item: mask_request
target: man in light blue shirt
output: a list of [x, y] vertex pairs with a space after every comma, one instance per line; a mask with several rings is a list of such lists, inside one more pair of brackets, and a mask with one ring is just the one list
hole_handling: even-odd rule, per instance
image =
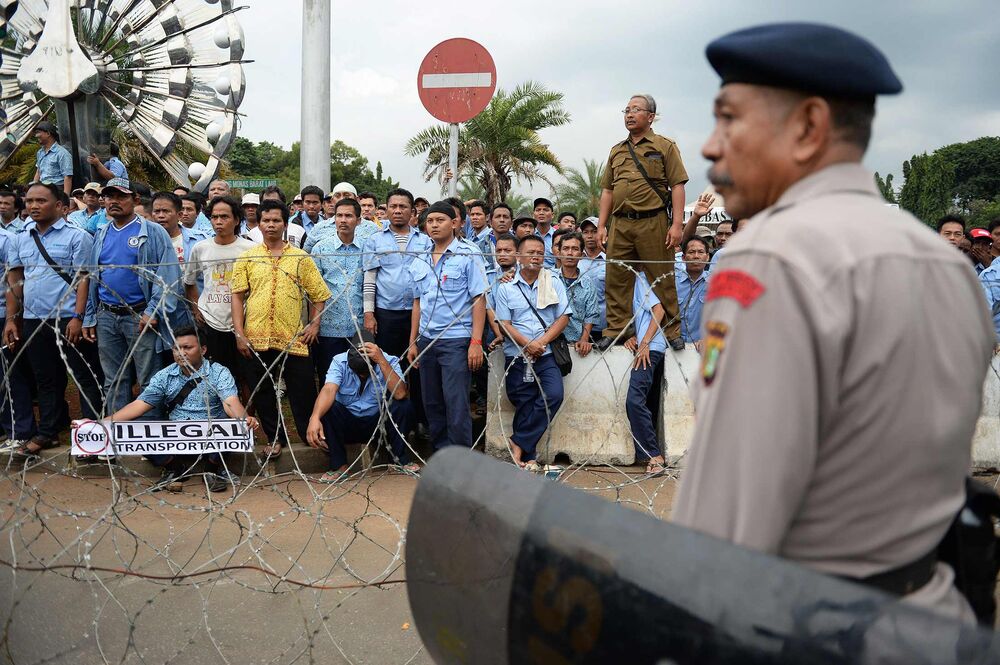
[[58, 143], [59, 137], [57, 127], [46, 120], [36, 125], [35, 136], [41, 146], [36, 153], [36, 169], [33, 181], [55, 184], [62, 189], [68, 196], [72, 191], [72, 183], [74, 171], [72, 157], [66, 149]]
[[113, 178], [129, 179], [128, 173], [126, 167], [120, 160], [120, 150], [117, 144], [111, 143], [109, 147], [110, 158], [104, 163], [93, 153], [88, 156], [87, 161], [103, 181], [107, 181]]
[[460, 225], [449, 202], [439, 201], [427, 208], [425, 229], [435, 245], [431, 251], [415, 259], [409, 267], [418, 297], [414, 300], [408, 359], [411, 365], [419, 364], [423, 404], [427, 416], [432, 446], [437, 450], [449, 445], [472, 447], [472, 425], [469, 413], [469, 398], [472, 373], [480, 369], [484, 358], [482, 337], [486, 308], [484, 294], [487, 287], [478, 249], [465, 246], [455, 234]]
[[67, 221], [81, 229], [86, 230], [92, 234], [96, 231], [96, 221], [93, 233], [89, 230], [91, 217], [92, 218], [102, 212], [99, 199], [101, 188], [100, 184], [92, 182], [87, 184], [82, 190], [81, 198], [85, 208], [74, 211], [67, 216]]
[[606, 325], [606, 306], [605, 291], [606, 269], [606, 254], [601, 248], [597, 234], [597, 217], [588, 217], [581, 222], [580, 229], [584, 239], [584, 252], [578, 264], [581, 275], [589, 278], [594, 284], [598, 298], [599, 320], [593, 327], [591, 333], [591, 341], [598, 341]]
[[[30, 440], [36, 430], [30, 390], [30, 364], [23, 359], [19, 362], [14, 362], [17, 357], [13, 349], [5, 348], [0, 351], [0, 361], [5, 379], [2, 391], [0, 391], [0, 432], [6, 433], [7, 439], [0, 447], [0, 452], [9, 452], [19, 448]], [[0, 229], [0, 264], [9, 268], [11, 259], [17, 252], [16, 234]], [[6, 302], [7, 282], [6, 277], [0, 284], [0, 320], [5, 326], [7, 310]]]
[[555, 229], [552, 225], [554, 214], [554, 210], [552, 202], [546, 198], [542, 197], [535, 199], [533, 203], [533, 216], [537, 223], [535, 233], [543, 239], [546, 248], [545, 265], [548, 269], [556, 266], [555, 256], [553, 252], [553, 242]]
[[303, 188], [300, 194], [302, 201], [302, 210], [297, 213], [290, 218], [289, 223], [297, 224], [301, 226], [305, 229], [307, 236], [311, 233], [314, 227], [324, 220], [322, 213], [322, 204], [324, 196], [323, 190], [319, 187], [314, 185], [310, 185]]
[[[103, 398], [98, 383], [102, 374], [94, 340], [85, 339], [82, 330], [84, 314], [89, 298], [89, 280], [85, 269], [92, 255], [92, 239], [87, 233], [70, 225], [60, 217], [62, 192], [55, 184], [33, 184], [24, 199], [32, 219], [24, 233], [17, 234], [7, 258], [9, 291], [7, 295], [8, 310], [3, 340], [12, 350], [24, 343], [23, 361], [33, 373], [38, 390], [39, 420], [36, 434], [20, 451], [26, 456], [57, 445], [59, 432], [69, 425], [69, 412], [65, 400], [68, 371], [79, 388], [81, 412], [84, 418], [94, 419], [102, 412]], [[37, 244], [43, 246], [50, 259], [44, 257]]]
[[372, 340], [371, 332], [363, 331], [351, 340], [349, 351], [334, 356], [310, 418], [306, 438], [309, 445], [329, 452], [329, 469], [319, 480], [323, 482], [339, 482], [349, 477], [345, 446], [349, 443], [370, 441], [382, 430], [388, 438], [390, 449], [396, 463], [409, 473], [418, 473], [420, 466], [410, 462], [410, 455], [402, 435], [409, 431], [412, 412], [406, 381], [398, 357], [383, 352]]
[[565, 289], [560, 281], [544, 270], [545, 246], [540, 236], [528, 235], [518, 241], [519, 274], [511, 281], [500, 285], [495, 295], [495, 316], [506, 338], [504, 344], [506, 393], [515, 410], [510, 440], [513, 459], [517, 465], [531, 471], [539, 471], [540, 467], [535, 460], [537, 445], [561, 405], [564, 393], [561, 373], [551, 354], [549, 344], [561, 334], [567, 325], [572, 312]]
[[573, 313], [564, 333], [567, 340], [573, 343], [578, 354], [583, 358], [592, 351], [591, 332], [594, 326], [600, 322], [600, 315], [597, 288], [589, 277], [583, 275], [579, 265], [583, 251], [583, 235], [574, 231], [559, 236], [555, 242], [555, 253], [561, 257], [559, 267], [553, 271], [565, 287]]
[[707, 241], [700, 237], [696, 236], [686, 240], [682, 245], [686, 270], [675, 270], [675, 279], [677, 292], [679, 315], [681, 319], [681, 339], [686, 343], [697, 343], [701, 338], [700, 323], [707, 287], [707, 267], [709, 258]]
[[[247, 414], [239, 398], [234, 378], [228, 369], [220, 363], [214, 363], [205, 358], [206, 348], [193, 327], [185, 326], [176, 330], [173, 353], [175, 362], [155, 374], [137, 398], [113, 414], [110, 418], [115, 422], [137, 420], [155, 409], [165, 412], [171, 421], [224, 419], [229, 418], [245, 420], [248, 428], [260, 431], [258, 421]], [[154, 454], [146, 456], [154, 465], [163, 469], [160, 481], [153, 489], [180, 492], [183, 480], [198, 462], [202, 456]], [[239, 477], [227, 469], [222, 454], [212, 453], [204, 456], [209, 469], [206, 479], [211, 492], [225, 491], [229, 484], [239, 484]], [[190, 383], [188, 394], [182, 394]]]
[[665, 467], [665, 460], [659, 448], [652, 413], [648, 405], [651, 394], [659, 394], [658, 387], [654, 385], [654, 377], [663, 375], [657, 371], [663, 363], [666, 346], [666, 340], [660, 327], [665, 311], [649, 284], [644, 272], [638, 271], [635, 282], [632, 309], [635, 317], [634, 328], [641, 337], [633, 336], [625, 342], [625, 347], [635, 355], [626, 400], [626, 413], [629, 420], [638, 460], [648, 460], [647, 473], [661, 472]]
[[24, 230], [25, 226], [25, 222], [21, 220], [19, 215], [21, 202], [20, 202], [16, 193], [8, 190], [0, 190], [0, 230], [9, 232], [15, 234]]
[[1000, 256], [998, 250], [1000, 246], [1000, 220], [995, 220], [987, 227], [993, 238], [992, 250], [994, 255], [997, 255], [989, 265], [979, 273], [979, 280], [983, 287], [987, 302], [990, 308], [996, 334], [996, 343], [1000, 346]]
[[324, 381], [333, 358], [348, 351], [351, 338], [358, 334], [363, 325], [363, 285], [364, 277], [361, 239], [356, 238], [356, 231], [361, 223], [361, 207], [356, 199], [344, 198], [336, 202], [332, 219], [322, 222], [334, 225], [335, 232], [327, 235], [312, 247], [311, 254], [332, 295], [326, 304], [321, 317], [319, 338], [312, 349], [317, 375]]

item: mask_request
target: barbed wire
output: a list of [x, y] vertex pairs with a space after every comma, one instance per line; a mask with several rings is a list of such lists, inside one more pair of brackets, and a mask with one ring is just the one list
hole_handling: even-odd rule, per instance
[[[22, 461], [5, 455], [0, 480], [0, 584], [4, 585], [0, 650], [11, 663], [43, 663], [82, 658], [84, 662], [199, 662], [203, 660], [273, 662], [409, 662], [426, 660], [406, 608], [403, 552], [407, 509], [417, 478], [404, 472], [388, 447], [389, 434], [396, 431], [415, 460], [427, 461], [429, 444], [388, 416], [389, 397], [381, 395], [379, 424], [368, 440], [359, 442], [340, 483], [319, 483], [317, 458], [326, 455], [305, 446], [288, 425], [280, 383], [296, 340], [288, 339], [272, 361], [257, 348], [239, 362], [275, 376], [274, 408], [291, 444], [282, 455], [223, 455], [222, 468], [241, 476], [241, 482], [217, 493], [209, 492], [212, 471], [195, 464], [181, 493], [159, 492], [150, 465], [132, 458], [105, 459], [85, 464], [62, 446]], [[594, 349], [588, 368], [578, 362], [559, 412], [546, 411], [550, 425], [537, 448], [554, 478], [627, 506], [665, 518], [678, 472], [648, 473], [615, 465], [605, 460], [611, 441], [629, 431], [624, 406], [630, 370]], [[89, 367], [103, 403], [89, 402], [70, 357], [84, 344], [70, 345], [50, 318], [5, 353], [3, 396], [12, 404], [14, 372], [30, 363], [25, 350], [46, 335], [55, 334], [55, 346], [75, 393], [101, 418], [110, 417], [110, 390], [134, 383], [135, 342], [125, 349], [119, 367]], [[570, 405], [602, 384], [616, 413], [591, 439], [603, 443], [576, 458], [554, 459], [566, 446], [553, 438]], [[486, 355], [490, 377], [485, 417], [473, 416], [473, 449], [511, 459], [504, 384], [508, 371], [501, 351]], [[169, 295], [154, 307], [158, 327], [145, 331], [169, 349], [176, 328], [173, 312], [196, 304], [186, 298], [183, 280], [166, 284], [153, 265], [138, 266], [79, 266], [76, 277], [99, 280], [102, 269], [127, 267]], [[381, 642], [343, 630], [357, 605], [398, 619], [399, 633]], [[283, 615], [268, 614], [261, 627], [264, 643], [250, 646], [231, 639], [234, 624], [247, 622], [244, 607], [265, 608], [279, 597]], [[40, 608], [63, 604], [73, 617], [59, 615], [45, 623], [61, 628], [42, 641], [33, 638]], [[252, 406], [262, 393], [264, 376], [240, 393]], [[76, 299], [75, 281], [56, 302], [55, 312]], [[671, 328], [694, 302], [691, 296], [661, 328]], [[472, 303], [450, 314], [452, 326], [464, 324]], [[355, 335], [364, 329], [363, 314], [350, 303]], [[17, 422], [11, 409], [3, 415], [4, 427], [13, 439]], [[401, 358], [404, 381], [413, 382], [419, 372]], [[650, 290], [675, 276], [672, 268], [650, 281]], [[361, 296], [342, 289], [330, 302], [343, 303]], [[488, 420], [498, 423], [499, 441], [489, 441]], [[642, 270], [638, 263], [607, 261], [625, 266], [635, 277]], [[432, 262], [426, 253], [398, 252], [413, 260]], [[203, 273], [232, 261], [202, 262]], [[485, 272], [497, 258], [486, 254], [481, 267]], [[348, 256], [340, 251], [315, 258]], [[663, 362], [679, 362], [668, 351]], [[358, 275], [343, 273], [348, 284]], [[301, 324], [311, 323], [304, 310]]]

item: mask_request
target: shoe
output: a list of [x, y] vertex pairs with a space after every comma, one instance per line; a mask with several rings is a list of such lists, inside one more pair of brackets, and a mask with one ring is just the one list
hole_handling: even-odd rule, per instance
[[25, 445], [28, 441], [16, 439], [7, 439], [0, 444], [0, 454], [11, 453]]
[[115, 463], [116, 459], [115, 455], [111, 454], [99, 454], [95, 456], [97, 461], [97, 462], [104, 463]]
[[[17, 449], [12, 451], [11, 455], [23, 458], [28, 458], [39, 457], [41, 452], [44, 450], [52, 448], [57, 445], [57, 441], [43, 435], [36, 435], [28, 441], [24, 443]], [[33, 444], [38, 448], [34, 451], [28, 450], [28, 446]]]
[[673, 339], [669, 340], [669, 344], [671, 348], [675, 351], [683, 351], [685, 347], [685, 343], [681, 336]]
[[173, 493], [181, 492], [183, 488], [183, 479], [179, 471], [169, 468], [164, 468], [157, 484], [152, 487], [151, 491], [156, 492], [164, 490]]
[[234, 486], [234, 487], [240, 485], [241, 481], [240, 476], [225, 468], [222, 468], [217, 471], [215, 475], [224, 480], [228, 484]]
[[614, 338], [610, 337], [603, 337], [594, 344], [594, 348], [601, 352], [605, 351], [612, 346], [614, 342]]
[[209, 491], [215, 493], [224, 492], [229, 488], [229, 484], [225, 478], [217, 474], [206, 473], [206, 479]]

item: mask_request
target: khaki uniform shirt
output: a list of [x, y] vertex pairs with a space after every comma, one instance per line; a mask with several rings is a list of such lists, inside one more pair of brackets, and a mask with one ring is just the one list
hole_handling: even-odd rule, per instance
[[[622, 211], [641, 212], [663, 208], [663, 201], [649, 185], [636, 167], [626, 144], [628, 139], [612, 147], [600, 186], [613, 192], [612, 214]], [[664, 193], [668, 192], [673, 186], [687, 182], [688, 177], [676, 144], [673, 140], [660, 136], [649, 129], [633, 147], [649, 176]]]
[[[885, 206], [870, 176], [859, 164], [840, 164], [819, 171], [791, 186], [775, 205], [754, 217], [731, 239], [711, 276], [702, 317], [705, 349], [694, 389], [697, 423], [672, 516], [675, 522], [753, 549], [781, 556], [822, 572], [863, 578], [913, 562], [936, 547], [964, 500], [964, 479], [970, 468], [971, 442], [981, 405], [983, 384], [993, 346], [993, 329], [982, 293], [968, 259], [907, 213]], [[942, 564], [926, 589], [936, 595], [926, 604], [942, 609], [965, 606], [950, 584], [951, 569]]]

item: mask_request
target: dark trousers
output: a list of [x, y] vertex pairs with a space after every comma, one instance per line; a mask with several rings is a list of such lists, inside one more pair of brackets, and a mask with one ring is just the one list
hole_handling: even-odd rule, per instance
[[328, 337], [324, 337], [320, 336], [317, 340], [316, 344], [312, 346], [310, 352], [319, 382], [322, 387], [326, 382], [326, 376], [333, 359], [335, 356], [348, 351], [350, 347], [350, 338]]
[[258, 353], [246, 363], [251, 393], [249, 402], [256, 407], [257, 416], [261, 424], [263, 433], [269, 443], [289, 444], [287, 431], [279, 415], [280, 404], [277, 399], [276, 386], [280, 378], [284, 379], [286, 393], [300, 439], [305, 442], [308, 424], [317, 395], [311, 360], [307, 357], [281, 354], [278, 350], [266, 350]]
[[[349, 443], [361, 443], [369, 441], [383, 425], [394, 460], [400, 465], [408, 464], [410, 457], [403, 435], [410, 430], [412, 417], [412, 405], [408, 399], [396, 400], [387, 396], [383, 401], [379, 411], [369, 416], [358, 416], [353, 414], [341, 402], [335, 402], [322, 419], [326, 441], [329, 450], [330, 470], [337, 470], [347, 464], [345, 445]], [[388, 410], [388, 419], [383, 418], [386, 406]]]
[[515, 408], [512, 426], [513, 433], [510, 438], [523, 450], [522, 461], [535, 460], [537, 444], [560, 408], [564, 396], [562, 375], [551, 354], [535, 360], [533, 364], [534, 381], [528, 382], [523, 381], [525, 371], [524, 360], [520, 355], [516, 358], [506, 357], [506, 370], [505, 383], [508, 398]]
[[[32, 401], [30, 369], [26, 354], [19, 348], [14, 351], [4, 348], [0, 354], [0, 366], [3, 372], [3, 382], [0, 388], [0, 430], [8, 435], [10, 439], [29, 440], [36, 432]], [[0, 326], [6, 325], [5, 319], [0, 318]]]
[[201, 343], [207, 347], [207, 356], [212, 362], [221, 364], [229, 370], [238, 385], [246, 381], [245, 372], [247, 360], [238, 352], [235, 335], [232, 331], [220, 331], [206, 325], [201, 328]]
[[472, 448], [472, 424], [469, 409], [469, 396], [471, 373], [468, 368], [468, 353], [470, 338], [431, 340], [421, 337], [417, 343], [419, 353], [420, 375], [424, 404], [432, 446], [436, 451], [448, 445]]
[[376, 344], [384, 351], [399, 358], [409, 390], [409, 398], [413, 406], [416, 422], [426, 423], [427, 421], [423, 404], [419, 373], [415, 368], [410, 368], [406, 354], [409, 344], [412, 310], [390, 310], [375, 308], [375, 316], [377, 325]]
[[659, 393], [655, 379], [658, 375], [662, 377], [662, 372], [658, 372], [664, 360], [664, 353], [656, 351], [650, 351], [650, 365], [644, 369], [632, 369], [626, 401], [626, 412], [630, 425], [637, 458], [646, 459], [662, 455], [659, 447], [654, 420], [654, 413], [649, 404], [651, 395]]
[[[663, 325], [667, 339], [674, 339], [680, 335], [680, 327], [674, 270], [674, 254], [671, 248], [666, 247], [665, 240], [670, 224], [668, 214], [664, 211], [654, 217], [637, 220], [616, 217], [612, 219], [607, 248], [606, 279], [605, 289], [607, 321], [603, 336], [616, 337], [622, 330], [634, 329], [632, 305], [636, 270], [643, 271], [665, 310]], [[621, 265], [615, 261], [628, 261], [628, 265]]]
[[[26, 344], [25, 351], [38, 388], [39, 421], [37, 430], [39, 435], [55, 439], [62, 428], [69, 424], [69, 412], [65, 397], [65, 393], [68, 383], [67, 370], [79, 389], [81, 414], [87, 419], [98, 419], [103, 407], [101, 365], [96, 345], [82, 340], [75, 347], [69, 344], [64, 335], [70, 319], [44, 320], [25, 319], [21, 338]], [[55, 330], [56, 325], [60, 333], [61, 345], [57, 341]], [[65, 361], [60, 353], [60, 349], [65, 356]]]

